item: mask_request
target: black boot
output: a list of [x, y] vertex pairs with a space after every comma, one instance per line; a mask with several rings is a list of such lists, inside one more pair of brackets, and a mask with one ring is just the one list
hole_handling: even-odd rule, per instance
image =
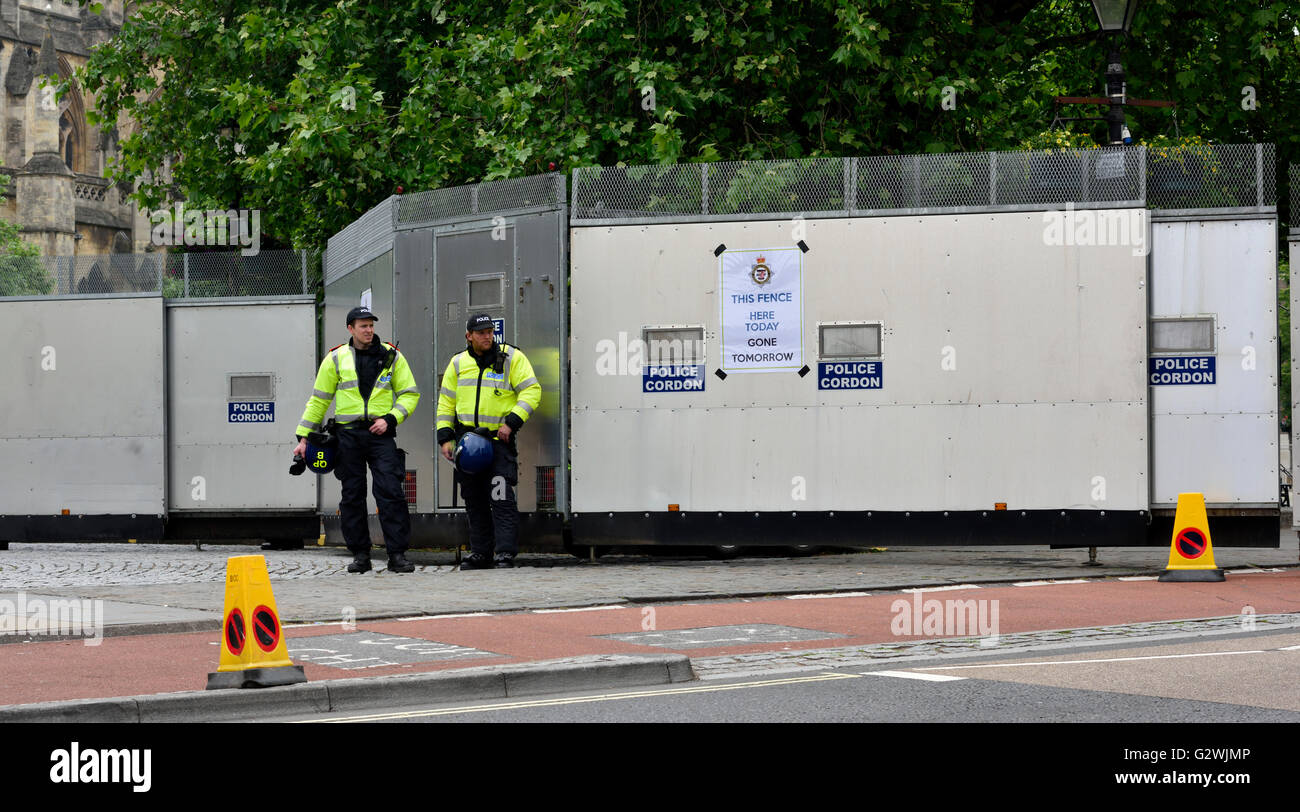
[[409, 573], [413, 572], [415, 568], [414, 564], [407, 560], [403, 553], [396, 553], [389, 556], [388, 565], [388, 571], [400, 573]]
[[354, 559], [352, 563], [348, 565], [347, 571], [351, 573], [364, 573], [372, 570], [371, 560], [369, 551], [354, 553]]

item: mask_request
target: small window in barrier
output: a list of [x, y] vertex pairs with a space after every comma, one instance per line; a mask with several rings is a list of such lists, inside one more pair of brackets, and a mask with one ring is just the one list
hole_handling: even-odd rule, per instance
[[415, 507], [417, 498], [417, 472], [414, 470], [406, 470], [403, 485], [404, 495], [409, 507]]
[[642, 336], [645, 346], [645, 362], [652, 366], [694, 365], [704, 363], [705, 358], [704, 337], [704, 327], [648, 327], [643, 329]]
[[228, 374], [228, 388], [230, 401], [251, 400], [274, 400], [273, 373], [258, 373], [256, 374]]
[[1195, 316], [1193, 317], [1157, 318], [1151, 319], [1150, 344], [1150, 354], [1180, 354], [1184, 353], [1211, 354], [1215, 353], [1215, 316]]
[[556, 471], [556, 466], [536, 466], [536, 498], [538, 511], [556, 511], [555, 475]]
[[488, 277], [472, 278], [468, 279], [468, 290], [467, 303], [471, 311], [483, 308], [502, 307], [504, 303], [504, 278], [501, 274]]
[[881, 339], [882, 325], [878, 323], [860, 323], [819, 324], [819, 358], [825, 360], [858, 359], [881, 359]]

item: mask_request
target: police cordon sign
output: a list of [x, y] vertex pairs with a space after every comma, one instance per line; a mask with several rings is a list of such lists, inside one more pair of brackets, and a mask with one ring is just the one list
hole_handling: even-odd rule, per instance
[[1154, 385], [1187, 385], [1200, 384], [1207, 385], [1216, 383], [1216, 356], [1179, 356], [1177, 357], [1149, 357], [1149, 384]]
[[797, 370], [804, 366], [802, 351], [803, 330], [802, 315], [802, 251], [796, 247], [759, 250], [726, 250], [720, 255], [722, 348], [722, 370], [727, 373]]
[[704, 391], [705, 383], [704, 364], [696, 365], [650, 366], [643, 367], [643, 393]]
[[818, 390], [855, 389], [883, 389], [883, 363], [878, 361], [862, 362], [818, 362]]
[[246, 401], [244, 402], [229, 402], [228, 422], [235, 423], [264, 422], [274, 422], [275, 418], [274, 401], [251, 402]]

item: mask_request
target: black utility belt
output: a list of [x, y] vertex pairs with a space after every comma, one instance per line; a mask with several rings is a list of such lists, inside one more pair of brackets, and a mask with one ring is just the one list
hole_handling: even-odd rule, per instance
[[[458, 421], [453, 424], [453, 429], [457, 442], [463, 434], [473, 433], [477, 433], [490, 439], [495, 440], [502, 440], [497, 435], [497, 429], [491, 429], [484, 427], [477, 427], [461, 423]], [[512, 431], [510, 439], [502, 442], [513, 444], [516, 432]], [[500, 426], [508, 426], [503, 421]]]

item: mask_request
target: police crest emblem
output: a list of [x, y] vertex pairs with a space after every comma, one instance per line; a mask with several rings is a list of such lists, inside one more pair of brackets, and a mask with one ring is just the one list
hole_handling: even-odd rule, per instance
[[752, 280], [759, 285], [764, 285], [771, 281], [772, 274], [772, 270], [765, 262], [765, 257], [759, 255], [756, 264], [752, 266], [750, 275]]

